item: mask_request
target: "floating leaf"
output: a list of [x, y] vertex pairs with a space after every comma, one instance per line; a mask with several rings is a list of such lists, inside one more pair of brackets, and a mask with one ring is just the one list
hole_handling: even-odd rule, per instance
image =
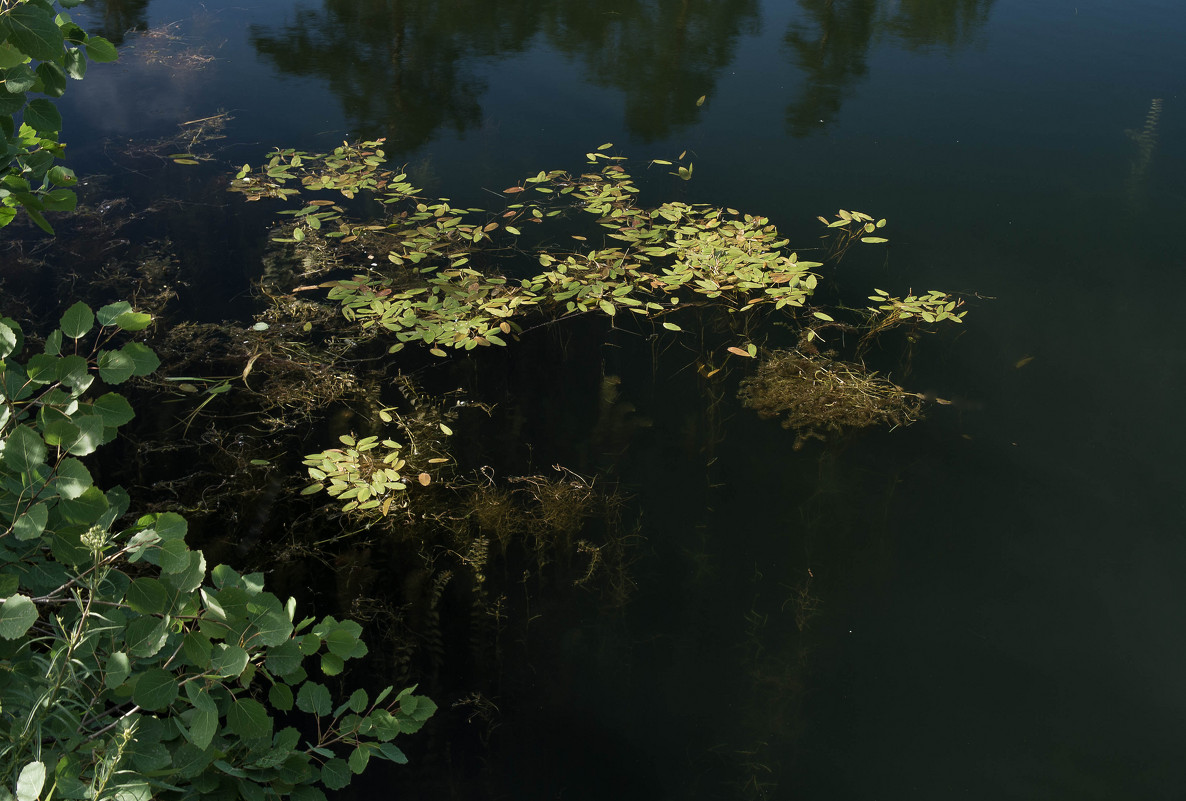
[[751, 354], [747, 351], [740, 348], [731, 346], [727, 348], [728, 352], [736, 355], [748, 358], [753, 358], [753, 354]]

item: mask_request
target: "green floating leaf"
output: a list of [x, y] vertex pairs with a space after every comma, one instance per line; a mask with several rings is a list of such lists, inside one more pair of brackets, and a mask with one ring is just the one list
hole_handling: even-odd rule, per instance
[[0, 637], [11, 640], [23, 636], [32, 626], [38, 616], [36, 606], [28, 596], [17, 594], [6, 598], [0, 606]]

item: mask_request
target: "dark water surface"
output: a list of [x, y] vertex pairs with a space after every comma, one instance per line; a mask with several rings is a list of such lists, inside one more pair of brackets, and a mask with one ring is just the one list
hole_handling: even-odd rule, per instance
[[[112, 174], [144, 198], [163, 186], [120, 171], [122, 143], [175, 133], [177, 124], [230, 110], [221, 164], [168, 168], [169, 190], [192, 185], [196, 205], [170, 219], [192, 286], [183, 301], [197, 317], [216, 307], [245, 315], [272, 209], [246, 209], [209, 182], [233, 164], [256, 162], [273, 146], [323, 150], [347, 138], [382, 138], [425, 190], [472, 204], [540, 169], [579, 169], [586, 151], [606, 141], [637, 159], [692, 154], [695, 180], [662, 191], [770, 216], [794, 241], [815, 242], [815, 215], [853, 208], [890, 218], [888, 259], [857, 259], [839, 271], [844, 292], [938, 288], [994, 298], [975, 302], [962, 335], [934, 337], [917, 349], [909, 386], [959, 401], [910, 428], [792, 452], [793, 436], [724, 398], [711, 429], [689, 374], [607, 350], [591, 352], [622, 377], [621, 392], [653, 423], [615, 468], [641, 515], [636, 597], [622, 613], [542, 622], [553, 641], [507, 671], [536, 671], [533, 691], [511, 698], [482, 783], [454, 785], [455, 797], [523, 799], [1178, 799], [1186, 789], [1186, 532], [1183, 304], [1186, 288], [1186, 5], [1170, 0], [620, 0], [600, 3], [533, 0], [208, 0], [92, 0], [88, 19], [126, 47], [121, 64], [95, 69], [62, 102], [75, 168]], [[535, 446], [549, 454], [566, 450], [562, 426], [541, 426]], [[800, 632], [794, 616], [806, 592], [819, 606]], [[537, 376], [510, 390], [563, 393]], [[433, 798], [440, 782], [401, 789], [403, 796]]]

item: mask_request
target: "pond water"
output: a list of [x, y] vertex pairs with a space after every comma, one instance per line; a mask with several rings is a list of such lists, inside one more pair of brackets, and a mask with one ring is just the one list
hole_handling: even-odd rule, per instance
[[[569, 348], [529, 346], [482, 379], [528, 422], [520, 432], [493, 432], [483, 455], [530, 438], [534, 463], [607, 474], [630, 496], [623, 515], [635, 537], [631, 601], [611, 611], [591, 598], [539, 603], [537, 633], [510, 643], [502, 654], [503, 691], [485, 690], [500, 710], [483, 734], [465, 706], [466, 676], [436, 680], [442, 722], [407, 770], [359, 791], [366, 796], [396, 785], [409, 798], [829, 799], [1175, 798], [1186, 785], [1186, 638], [1186, 500], [1181, 402], [1186, 386], [1181, 300], [1186, 294], [1186, 6], [1169, 0], [660, 0], [560, 3], [543, 0], [91, 0], [86, 21], [125, 48], [120, 64], [94, 68], [62, 101], [72, 166], [142, 206], [178, 197], [164, 218], [181, 264], [180, 317], [247, 319], [275, 205], [246, 205], [224, 191], [219, 177], [279, 146], [318, 151], [349, 139], [379, 139], [425, 190], [469, 206], [541, 169], [581, 169], [584, 153], [606, 141], [636, 159], [691, 157], [694, 179], [656, 192], [767, 215], [795, 242], [816, 243], [819, 215], [852, 208], [889, 218], [889, 249], [844, 263], [836, 276], [845, 294], [860, 299], [869, 287], [957, 290], [972, 301], [964, 331], [923, 339], [904, 384], [952, 401], [912, 427], [793, 449], [794, 435], [723, 397], [702, 395], [691, 367], [655, 358], [643, 341], [575, 327]], [[144, 169], [125, 149], [222, 111], [231, 113], [211, 162]], [[611, 373], [639, 423], [610, 465], [588, 454], [599, 381]]]

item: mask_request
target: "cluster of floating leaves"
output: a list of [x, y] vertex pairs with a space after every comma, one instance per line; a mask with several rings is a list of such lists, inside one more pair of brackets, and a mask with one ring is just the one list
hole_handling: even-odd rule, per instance
[[[350, 199], [366, 191], [394, 210], [385, 222], [362, 224], [347, 219], [344, 207], [325, 199], [309, 200], [302, 209], [283, 212], [295, 217], [290, 236], [276, 237], [282, 243], [365, 242], [370, 267], [350, 277], [320, 284], [346, 317], [371, 334], [387, 332], [397, 341], [388, 348], [392, 353], [411, 343], [423, 343], [438, 357], [450, 350], [502, 344], [521, 333], [528, 312], [628, 314], [657, 318], [689, 304], [710, 302], [738, 313], [761, 307], [796, 310], [806, 306], [818, 283], [817, 262], [800, 259], [767, 218], [701, 204], [669, 202], [647, 209], [637, 203], [639, 189], [620, 158], [603, 152], [610, 144], [588, 154], [588, 173], [542, 172], [502, 191], [511, 201], [500, 214], [421, 199], [405, 174], [386, 170], [381, 140], [343, 145], [327, 155], [280, 149], [259, 169], [244, 165], [230, 186], [251, 200], [294, 197], [304, 191], [335, 190]], [[573, 213], [592, 216], [606, 244], [570, 250], [526, 244], [538, 240], [528, 228]], [[939, 307], [958, 302], [939, 292], [924, 298], [878, 298], [898, 311], [897, 321], [911, 315], [927, 323], [962, 317]], [[533, 256], [543, 271], [518, 279], [474, 268], [473, 258], [509, 249]], [[860, 212], [841, 210], [827, 225], [852, 241], [883, 244], [885, 237], [868, 235], [886, 224]], [[690, 165], [680, 167], [678, 177], [690, 177]], [[681, 330], [675, 322], [663, 322], [665, 329]], [[590, 238], [574, 235], [577, 244]]]

